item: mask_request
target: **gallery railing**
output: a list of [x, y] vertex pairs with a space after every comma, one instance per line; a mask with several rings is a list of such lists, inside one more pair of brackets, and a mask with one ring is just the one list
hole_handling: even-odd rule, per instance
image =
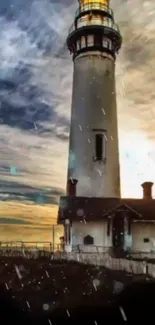
[[100, 19], [96, 17], [93, 17], [90, 22], [87, 18], [82, 18], [81, 21], [78, 22], [77, 27], [76, 29], [74, 22], [71, 26], [68, 31], [68, 34], [70, 34], [74, 31], [80, 28], [84, 28], [89, 26], [93, 26], [97, 25], [109, 28], [114, 30], [119, 33], [119, 29], [118, 25], [113, 22], [114, 21], [108, 20], [103, 20], [103, 21]]

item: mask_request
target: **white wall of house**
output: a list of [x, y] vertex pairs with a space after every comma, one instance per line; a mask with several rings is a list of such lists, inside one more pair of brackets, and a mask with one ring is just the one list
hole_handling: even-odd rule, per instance
[[[80, 222], [73, 222], [72, 225], [72, 245], [73, 249], [78, 245], [80, 245], [80, 249], [83, 251], [88, 252], [95, 252], [97, 251], [96, 246], [98, 247], [98, 251], [103, 252], [101, 251], [106, 252], [112, 245], [112, 230], [111, 232], [112, 227], [111, 227], [109, 236], [107, 236], [107, 220], [105, 220], [101, 222], [86, 222], [88, 223]], [[93, 237], [94, 239], [94, 245], [84, 245], [84, 237], [86, 236], [89, 235]]]
[[[155, 223], [151, 222], [134, 222], [131, 227], [132, 241], [132, 251], [147, 252], [155, 251], [155, 247], [153, 243], [155, 240]], [[145, 237], [149, 239], [149, 242], [144, 242]]]

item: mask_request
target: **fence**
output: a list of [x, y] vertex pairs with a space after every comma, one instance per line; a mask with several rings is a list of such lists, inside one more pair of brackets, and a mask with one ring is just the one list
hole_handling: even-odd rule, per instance
[[135, 251], [131, 252], [130, 256], [132, 259], [145, 260], [143, 259], [148, 260], [155, 260], [155, 253], [154, 251], [150, 252], [142, 252], [144, 253], [140, 252]]
[[98, 266], [103, 266], [116, 271], [124, 271], [128, 273], [135, 274], [143, 274], [155, 278], [155, 264], [149, 263], [145, 261], [137, 261], [120, 258], [112, 258], [106, 251], [101, 253], [97, 247], [95, 253], [80, 252], [74, 251], [70, 253], [65, 253], [63, 248], [61, 244], [56, 244], [53, 251], [53, 244], [50, 242], [19, 242], [0, 242], [0, 256], [15, 257], [20, 257], [31, 258], [36, 259], [40, 257], [46, 257], [54, 260], [65, 261], [74, 261], [86, 264]]
[[104, 254], [101, 253], [97, 254], [78, 253], [74, 252], [70, 253], [61, 253], [61, 252], [53, 255], [53, 259], [56, 260], [60, 260], [75, 261], [80, 262], [84, 264], [86, 264], [98, 266], [103, 266], [116, 271], [124, 271], [128, 273], [137, 274], [143, 274], [148, 275], [152, 277], [155, 277], [155, 265], [147, 263], [148, 262], [142, 261], [141, 262], [130, 260], [124, 259], [120, 259], [109, 257], [111, 256], [108, 257]]
[[54, 253], [58, 251], [63, 251], [63, 245], [59, 243], [60, 244], [56, 244], [54, 243], [45, 241], [43, 242], [31, 242], [15, 241], [17, 242], [11, 241], [13, 242], [0, 242], [0, 256], [12, 256], [14, 257], [19, 256], [32, 257], [33, 259], [33, 256], [48, 256], [52, 253]]
[[75, 252], [82, 253], [80, 252], [85, 253], [98, 253], [96, 254], [101, 253], [108, 254], [109, 256], [110, 248], [110, 247], [99, 246], [93, 245], [84, 245], [80, 244], [82, 245], [72, 245], [72, 251]]

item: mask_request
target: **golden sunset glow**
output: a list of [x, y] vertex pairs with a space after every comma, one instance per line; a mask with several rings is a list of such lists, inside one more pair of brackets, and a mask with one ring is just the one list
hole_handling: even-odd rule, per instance
[[80, 3], [83, 4], [96, 3], [94, 2], [98, 3], [108, 6], [109, 4], [109, 0], [80, 0]]
[[[0, 227], [1, 231], [0, 240], [10, 241], [14, 241], [18, 240], [23, 241], [52, 241], [52, 225], [54, 225], [55, 238], [55, 242], [58, 243], [59, 241], [59, 237], [62, 236], [63, 232], [62, 226], [56, 225], [56, 219], [57, 215], [58, 207], [57, 205], [33, 205], [28, 202], [22, 203], [17, 202], [19, 201], [13, 202], [10, 201], [9, 203], [1, 202], [0, 210], [0, 214], [1, 220]], [[9, 224], [3, 223], [3, 218], [5, 222]], [[22, 231], [20, 230], [22, 225]]]

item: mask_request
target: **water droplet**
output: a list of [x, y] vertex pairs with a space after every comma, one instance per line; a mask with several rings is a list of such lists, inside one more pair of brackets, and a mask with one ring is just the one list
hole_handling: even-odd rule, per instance
[[43, 304], [43, 310], [47, 311], [49, 309], [49, 305], [47, 304]]

